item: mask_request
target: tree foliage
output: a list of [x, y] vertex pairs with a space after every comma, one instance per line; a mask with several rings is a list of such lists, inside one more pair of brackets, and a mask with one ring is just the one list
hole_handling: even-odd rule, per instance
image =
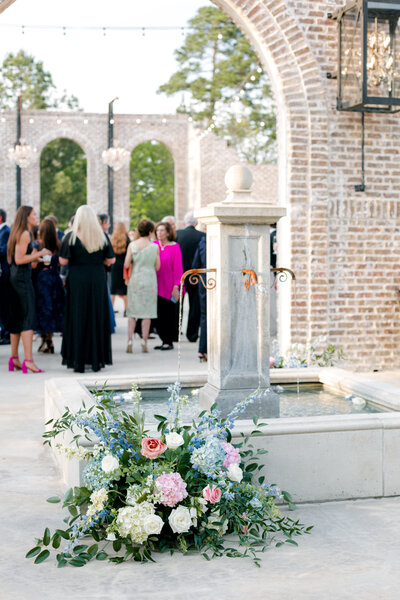
[[73, 216], [80, 205], [86, 203], [86, 157], [81, 147], [72, 140], [65, 138], [59, 138], [49, 143], [43, 150], [40, 159], [41, 211], [41, 218], [49, 214], [55, 214], [59, 222], [58, 227], [62, 230], [67, 227], [69, 219]]
[[167, 215], [174, 213], [174, 162], [170, 151], [162, 144], [154, 140], [139, 144], [132, 152], [130, 167], [130, 204], [131, 226], [135, 228], [138, 222], [143, 218], [147, 218], [157, 222]]
[[[176, 59], [180, 69], [170, 77], [168, 82], [160, 86], [158, 92], [171, 96], [179, 92], [184, 93], [184, 100], [176, 111], [189, 114], [195, 121], [199, 122], [205, 127], [212, 127], [215, 133], [225, 138], [230, 145], [235, 145], [241, 157], [250, 162], [271, 162], [275, 160], [276, 152], [276, 124], [275, 111], [270, 84], [260, 65], [258, 58], [247, 40], [232, 21], [221, 11], [214, 7], [202, 7], [189, 22], [190, 30], [183, 44], [175, 53]], [[188, 99], [189, 105], [184, 104]]]
[[18, 93], [22, 93], [22, 104], [24, 109], [56, 109], [60, 110], [79, 109], [79, 104], [76, 96], [68, 96], [65, 89], [61, 96], [57, 95], [56, 88], [53, 82], [51, 74], [45, 70], [42, 62], [36, 60], [21, 49], [17, 54], [10, 53], [6, 56], [0, 69], [0, 109], [14, 109], [16, 105]]

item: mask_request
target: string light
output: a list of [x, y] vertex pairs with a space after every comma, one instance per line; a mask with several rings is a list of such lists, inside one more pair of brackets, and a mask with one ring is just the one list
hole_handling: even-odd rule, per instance
[[[66, 36], [67, 31], [90, 31], [103, 33], [103, 36], [106, 36], [107, 32], [118, 31], [137, 31], [142, 32], [143, 37], [147, 32], [158, 31], [180, 31], [183, 37], [186, 32], [193, 30], [188, 26], [117, 26], [91, 26], [87, 25], [77, 26], [73, 25], [69, 26], [53, 25], [30, 25], [8, 24], [1, 23], [0, 28], [9, 28], [20, 29], [22, 34], [25, 34], [25, 30], [44, 30], [61, 31], [64, 36]], [[223, 35], [219, 34], [219, 39], [221, 39]]]

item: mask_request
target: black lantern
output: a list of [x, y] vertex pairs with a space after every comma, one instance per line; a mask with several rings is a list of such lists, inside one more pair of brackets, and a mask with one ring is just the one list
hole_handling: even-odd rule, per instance
[[400, 110], [400, 29], [399, 25], [400, 7], [400, 0], [350, 0], [346, 5], [327, 17], [338, 20], [339, 41], [338, 46], [338, 85], [337, 110], [367, 112], [396, 112]]

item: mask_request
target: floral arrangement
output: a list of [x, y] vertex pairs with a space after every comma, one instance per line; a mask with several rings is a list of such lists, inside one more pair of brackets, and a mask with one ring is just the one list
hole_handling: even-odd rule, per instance
[[[215, 404], [209, 413], [203, 411], [191, 425], [180, 424], [180, 410], [187, 397], [180, 394], [180, 384], [169, 387], [168, 416], [154, 415], [158, 423], [157, 437], [146, 431], [140, 392], [133, 386], [133, 411], [129, 413], [116, 404], [112, 394], [98, 395], [94, 406], [87, 409], [84, 404], [76, 414], [67, 409], [60, 419], [48, 421], [47, 425], [53, 427], [44, 434], [45, 444], [51, 444], [58, 435], [72, 431], [73, 446], [56, 445], [68, 458], [84, 458], [87, 462], [84, 473], [85, 486], [72, 488], [64, 495], [63, 504], [69, 514], [64, 521], [68, 526], [53, 533], [46, 527], [44, 534], [26, 556], [38, 564], [49, 557], [51, 547], [55, 549], [58, 566], [70, 565], [80, 567], [94, 558], [119, 563], [132, 559], [138, 561], [153, 560], [152, 553], [179, 550], [183, 552], [199, 552], [207, 559], [217, 556], [250, 557], [257, 566], [260, 560], [259, 555], [273, 540], [277, 546], [284, 543], [297, 544], [293, 538], [312, 529], [280, 513], [274, 500], [286, 501], [294, 509], [290, 495], [273, 484], [267, 484], [259, 473], [262, 466], [259, 461], [266, 451], [254, 448], [250, 436], [240, 436], [238, 443], [233, 443], [231, 431], [236, 420], [253, 400], [267, 393], [258, 390], [238, 404], [226, 418], [222, 418]], [[93, 442], [93, 436], [97, 442], [90, 448], [78, 444], [84, 438]], [[254, 436], [259, 435], [262, 424], [254, 417]], [[48, 503], [61, 503], [60, 497], [50, 497]], [[88, 543], [83, 543], [88, 536], [92, 538]]]
[[310, 345], [298, 343], [292, 344], [285, 355], [282, 355], [277, 340], [272, 340], [271, 347], [270, 368], [302, 368], [312, 366], [317, 366], [322, 367], [333, 366], [345, 358], [344, 354], [342, 349], [338, 349], [332, 344], [328, 344], [326, 337], [321, 336], [312, 341]]

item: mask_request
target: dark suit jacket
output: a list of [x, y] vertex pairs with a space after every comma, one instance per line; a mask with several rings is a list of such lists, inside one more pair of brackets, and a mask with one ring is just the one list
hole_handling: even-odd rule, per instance
[[0, 277], [2, 279], [7, 279], [9, 272], [9, 265], [7, 261], [7, 245], [10, 234], [10, 229], [7, 224], [0, 229], [0, 268], [1, 272]]
[[183, 270], [186, 271], [192, 268], [192, 264], [193, 260], [195, 254], [199, 243], [202, 238], [205, 237], [205, 233], [197, 230], [193, 226], [189, 226], [184, 229], [177, 230], [176, 234], [177, 236], [176, 241], [180, 246], [182, 254]]

